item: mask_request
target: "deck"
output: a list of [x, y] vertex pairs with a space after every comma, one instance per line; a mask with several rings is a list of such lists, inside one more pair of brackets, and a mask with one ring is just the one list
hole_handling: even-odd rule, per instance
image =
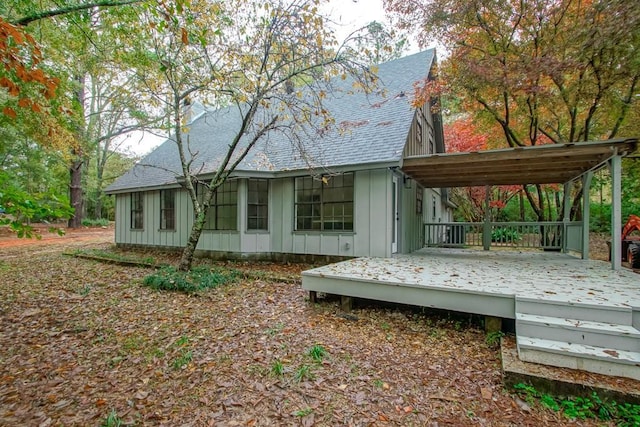
[[628, 270], [612, 271], [608, 263], [600, 261], [588, 261], [555, 252], [515, 251], [487, 251], [456, 249], [433, 249], [425, 248], [408, 255], [398, 255], [391, 258], [358, 258], [309, 270], [303, 273], [303, 286], [306, 290], [452, 310], [515, 319], [515, 298], [538, 299], [568, 303], [640, 309], [640, 276]]
[[[399, 255], [389, 258], [358, 258], [305, 271], [301, 277], [304, 290], [499, 317], [515, 319], [520, 357], [524, 360], [640, 379], [640, 275], [628, 270], [613, 271], [606, 262], [582, 260], [562, 253], [527, 251], [482, 251], [463, 249], [443, 249], [425, 248], [408, 255]], [[594, 367], [573, 356], [588, 353], [599, 362]], [[554, 355], [550, 361], [538, 352], [541, 347]], [[572, 353], [570, 359], [562, 360], [560, 353]], [[613, 367], [609, 365], [610, 354], [615, 354]], [[620, 371], [618, 363], [629, 365]], [[601, 359], [605, 359], [605, 367], [600, 366]]]

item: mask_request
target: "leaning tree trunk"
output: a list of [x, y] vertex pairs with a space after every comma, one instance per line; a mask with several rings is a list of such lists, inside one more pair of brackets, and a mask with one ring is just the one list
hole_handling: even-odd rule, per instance
[[190, 271], [196, 248], [203, 229], [206, 217], [206, 209], [197, 216], [193, 225], [186, 245], [183, 250], [178, 268], [179, 271]]

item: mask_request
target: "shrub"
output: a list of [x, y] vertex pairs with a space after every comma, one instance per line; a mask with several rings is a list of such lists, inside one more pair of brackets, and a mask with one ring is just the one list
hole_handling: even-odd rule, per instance
[[178, 271], [173, 267], [164, 267], [155, 273], [144, 278], [143, 283], [144, 285], [156, 290], [178, 291], [188, 293], [192, 293], [226, 284], [235, 282], [239, 276], [239, 272], [235, 270], [219, 269], [210, 269], [203, 267], [197, 267], [187, 272]]
[[491, 242], [507, 243], [511, 243], [516, 242], [522, 239], [521, 235], [515, 230], [511, 228], [497, 228], [492, 231], [491, 236]]
[[109, 226], [109, 220], [104, 218], [94, 219], [90, 219], [86, 218], [82, 220], [82, 225], [86, 227], [105, 227]]

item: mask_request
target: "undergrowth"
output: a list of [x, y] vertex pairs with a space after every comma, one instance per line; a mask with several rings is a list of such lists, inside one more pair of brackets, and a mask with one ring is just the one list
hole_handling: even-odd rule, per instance
[[82, 225], [86, 227], [108, 227], [110, 223], [108, 219], [101, 218], [99, 219], [92, 219], [84, 218], [82, 221]]
[[143, 279], [143, 284], [155, 290], [177, 291], [187, 293], [194, 293], [211, 288], [226, 284], [232, 283], [238, 280], [240, 276], [240, 272], [236, 270], [219, 268], [210, 269], [205, 267], [196, 267], [188, 272], [179, 271], [171, 266], [167, 266], [148, 276]]
[[629, 427], [634, 426], [640, 426], [640, 405], [627, 403], [618, 403], [614, 401], [603, 401], [594, 391], [590, 397], [567, 397], [563, 398], [557, 397], [538, 391], [532, 386], [518, 382], [514, 387], [516, 391], [528, 404], [532, 405], [537, 402], [542, 406], [553, 411], [560, 412], [569, 419], [576, 419], [580, 420], [589, 419], [597, 419], [603, 421], [613, 421], [619, 426]]

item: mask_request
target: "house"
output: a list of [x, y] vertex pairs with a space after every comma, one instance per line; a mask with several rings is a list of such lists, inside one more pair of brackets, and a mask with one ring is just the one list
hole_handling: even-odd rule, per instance
[[[345, 124], [345, 131], [305, 141], [307, 149], [303, 156], [289, 140], [269, 134], [258, 143], [218, 190], [196, 250], [218, 257], [248, 257], [276, 259], [291, 255], [348, 257], [369, 256], [387, 257], [394, 253], [408, 253], [424, 246], [424, 222], [451, 222], [451, 207], [445, 190], [424, 188], [401, 171], [404, 157], [445, 152], [441, 118], [428, 103], [417, 108], [412, 105], [415, 82], [433, 77], [432, 71], [436, 61], [435, 50], [431, 49], [380, 65], [378, 75], [383, 91], [370, 94], [350, 91], [332, 93], [324, 104], [338, 125]], [[194, 220], [192, 204], [187, 193], [180, 185], [181, 167], [174, 141], [167, 140], [105, 190], [116, 197], [116, 241], [117, 245], [171, 248], [179, 248], [185, 245]], [[188, 134], [191, 150], [198, 156], [193, 164], [205, 179], [216, 169], [210, 166], [226, 152], [228, 143], [237, 132], [240, 117], [233, 108], [203, 111], [193, 117]], [[309, 157], [317, 167], [310, 170]]]

